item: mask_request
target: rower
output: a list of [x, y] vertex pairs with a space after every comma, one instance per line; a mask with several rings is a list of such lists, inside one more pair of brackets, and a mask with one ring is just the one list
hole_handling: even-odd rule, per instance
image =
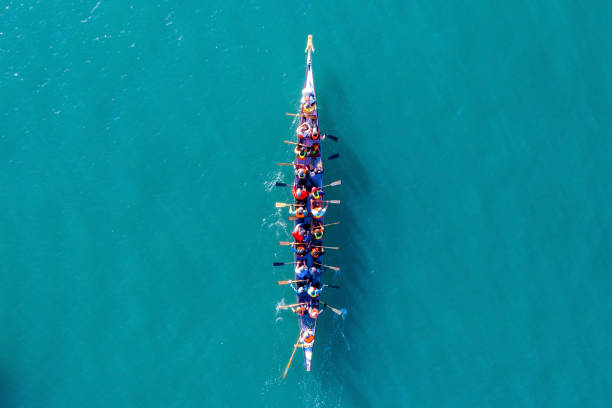
[[316, 225], [312, 230], [312, 232], [314, 239], [319, 240], [323, 239], [324, 229], [323, 225], [319, 224], [320, 225]]
[[304, 223], [300, 223], [295, 226], [292, 235], [297, 243], [301, 243], [303, 242], [308, 235], [308, 234], [305, 228], [305, 224]]
[[298, 257], [303, 258], [308, 252], [307, 248], [305, 243], [295, 243], [291, 246], [293, 251]]
[[[311, 275], [311, 272], [310, 272], [308, 267], [306, 261], [299, 261], [296, 265], [295, 272], [296, 280], [309, 280]], [[303, 285], [304, 283], [302, 282], [298, 282]]]
[[319, 281], [320, 279], [321, 269], [317, 269], [317, 268], [313, 266], [310, 268], [310, 272], [311, 280], [314, 281]]
[[310, 195], [311, 201], [320, 200], [325, 193], [324, 192], [321, 188], [314, 186], [313, 186], [311, 190]]
[[323, 167], [321, 159], [320, 161], [319, 159], [316, 165], [317, 166], [310, 164], [308, 168], [309, 174], [312, 177], [318, 174], [323, 174]]
[[321, 152], [320, 149], [320, 144], [318, 143], [314, 143], [309, 147], [307, 153], [309, 158], [310, 157], [319, 157]]
[[307, 291], [308, 295], [312, 298], [314, 298], [318, 297], [321, 292], [322, 292], [321, 285], [319, 281], [318, 281], [313, 284], [315, 285], [310, 285]]
[[319, 130], [317, 126], [314, 126], [312, 129], [311, 134], [311, 138], [312, 140], [316, 140], [319, 139], [320, 135]]
[[294, 152], [299, 159], [305, 159], [309, 154], [310, 156], [310, 151], [311, 149], [305, 146], [301, 145], [297, 145], [294, 150]]
[[292, 312], [293, 312], [300, 316], [304, 316], [305, 315], [307, 310], [307, 306], [304, 304], [300, 304], [295, 307], [296, 308], [292, 307], [290, 308]]
[[327, 202], [325, 208], [322, 207], [320, 202], [311, 202], [311, 211], [312, 215], [315, 219], [319, 219], [323, 217], [326, 211], [329, 204]]
[[300, 343], [302, 343], [303, 347], [312, 347], [315, 339], [314, 332], [310, 329], [309, 328], [302, 330], [302, 331], [300, 335]]
[[318, 301], [317, 304], [312, 303], [309, 307], [308, 312], [309, 310], [309, 315], [312, 319], [316, 319], [325, 309], [326, 308], [326, 304], [325, 303], [322, 309], [319, 309], [318, 305]]
[[289, 211], [290, 215], [295, 215], [296, 218], [301, 218], [303, 219], [307, 213], [305, 209], [305, 205], [294, 206], [293, 204], [289, 206]]
[[298, 186], [294, 185], [292, 188], [292, 193], [295, 199], [303, 201], [304, 199], [305, 201], [308, 196], [308, 192], [305, 186]]
[[308, 174], [308, 167], [302, 165], [298, 165], [296, 166], [295, 167], [295, 172], [296, 180], [298, 185], [306, 185], [307, 180], [306, 177]]
[[308, 122], [303, 122], [297, 129], [297, 136], [300, 140], [307, 137], [311, 135], [312, 129]]
[[310, 251], [310, 255], [314, 258], [319, 258], [319, 257], [324, 255], [324, 248], [321, 246], [312, 246], [311, 250]]

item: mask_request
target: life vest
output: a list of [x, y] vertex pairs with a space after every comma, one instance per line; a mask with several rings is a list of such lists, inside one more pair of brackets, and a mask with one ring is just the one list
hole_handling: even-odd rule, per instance
[[313, 258], [317, 258], [323, 254], [323, 252], [321, 248], [317, 247], [313, 247], [313, 248], [311, 251], [311, 255]]
[[307, 153], [306, 149], [300, 149], [297, 154], [298, 158], [303, 159], [305, 159], [307, 157]]
[[[303, 210], [299, 212], [296, 209], [295, 216], [298, 218], [304, 218], [305, 216], [305, 211], [303, 211]], [[300, 206], [300, 207], [297, 208], [303, 209], [304, 208]]]
[[323, 227], [317, 227], [313, 230], [313, 234], [315, 238], [315, 239], [319, 240], [323, 237], [323, 233], [324, 229]]
[[306, 175], [306, 170], [302, 168], [300, 168], [297, 170], [297, 174], [298, 178], [303, 179], [305, 179]]
[[302, 242], [304, 238], [305, 232], [302, 226], [302, 224], [298, 224], [294, 229], [292, 232], [292, 235], [297, 242]]
[[318, 144], [314, 144], [311, 146], [310, 153], [313, 156], [319, 156], [320, 154], [320, 144], [316, 143]]
[[298, 257], [303, 257], [307, 254], [307, 250], [306, 250], [305, 246], [301, 245], [296, 248], [296, 252], [295, 252]]
[[311, 330], [307, 330], [309, 331], [304, 332], [302, 340], [305, 347], [311, 347], [315, 339], [314, 334]]
[[306, 307], [303, 305], [301, 305], [296, 308], [296, 312], [299, 316], [303, 316], [306, 312]]
[[312, 215], [315, 219], [319, 219], [322, 218], [325, 213], [326, 210], [320, 207], [317, 208], [311, 210], [312, 214]]
[[311, 137], [314, 141], [315, 140], [319, 139], [320, 134], [317, 128], [315, 132], [314, 130], [311, 135]]
[[308, 194], [308, 193], [305, 188], [302, 188], [300, 193], [298, 194], [297, 190], [298, 190], [296, 186], [294, 185], [292, 189], [292, 192], [295, 199], [300, 200], [304, 200], [307, 198]]
[[319, 310], [317, 308], [312, 307], [309, 311], [309, 315], [312, 319], [316, 319], [317, 318], [319, 314]]

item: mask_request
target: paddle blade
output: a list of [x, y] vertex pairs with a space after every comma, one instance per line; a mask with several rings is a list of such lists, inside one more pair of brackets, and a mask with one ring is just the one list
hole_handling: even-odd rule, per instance
[[340, 289], [340, 286], [332, 285], [325, 285], [328, 287], [332, 288], [336, 288]]
[[332, 140], [337, 142], [338, 140], [338, 138], [336, 136], [327, 134], [326, 135], [325, 134], [326, 138], [330, 138]]
[[294, 216], [290, 216], [289, 219], [290, 221], [294, 221], [298, 218]]
[[283, 262], [275, 262], [274, 261], [273, 266], [282, 266], [286, 264]]
[[285, 285], [291, 283], [291, 280], [286, 280], [282, 281], [278, 281], [278, 285]]
[[329, 184], [329, 186], [336, 186], [341, 185], [341, 180], [336, 180], [338, 181], [335, 181]]
[[338, 158], [340, 156], [339, 153], [336, 153], [332, 155], [327, 158], [327, 160], [332, 160]]
[[291, 245], [294, 243], [292, 242], [285, 241], [281, 241], [280, 240], [279, 245], [284, 246]]
[[275, 203], [276, 208], [283, 208], [285, 207], [289, 205], [284, 203], [278, 202]]
[[285, 183], [281, 182], [277, 182], [276, 181], [275, 186], [282, 187], [284, 187], [289, 186]]
[[329, 203], [334, 204], [341, 204], [341, 201], [339, 200], [328, 200]]

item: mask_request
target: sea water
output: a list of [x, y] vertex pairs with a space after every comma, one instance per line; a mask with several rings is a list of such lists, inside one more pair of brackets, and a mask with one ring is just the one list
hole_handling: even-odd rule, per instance
[[[280, 407], [601, 406], [611, 405], [612, 266], [611, 105], [612, 89], [611, 2], [552, 1], [273, 2], [68, 0], [2, 2], [0, 15], [0, 407]], [[292, 182], [291, 171], [274, 163], [291, 161], [295, 122], [284, 114], [297, 110], [304, 73], [306, 34], [315, 36], [313, 62], [322, 129], [340, 139], [323, 143], [324, 156], [340, 152], [340, 158], [326, 162], [325, 180], [342, 179], [342, 186], [327, 189], [326, 196], [344, 203], [329, 210], [325, 220], [342, 222], [326, 230], [326, 244], [342, 247], [325, 255], [326, 263], [341, 267], [341, 272], [328, 271], [323, 280], [342, 289], [326, 289], [321, 297], [334, 307], [347, 309], [345, 320], [326, 310], [319, 320], [312, 372], [305, 374], [299, 351], [285, 381], [280, 378], [299, 332], [296, 317], [275, 307], [295, 300], [291, 290], [275, 283], [292, 277], [292, 268], [271, 266], [293, 258], [277, 241], [289, 239], [288, 214], [273, 204], [290, 200], [289, 189], [273, 187], [275, 181]]]

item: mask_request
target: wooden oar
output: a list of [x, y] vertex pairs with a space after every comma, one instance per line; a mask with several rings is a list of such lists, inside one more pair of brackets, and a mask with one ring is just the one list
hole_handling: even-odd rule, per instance
[[340, 269], [339, 267], [331, 266], [326, 265], [315, 262], [313, 262], [314, 264], [325, 267], [331, 269], [335, 271], [339, 271]]
[[298, 262], [273, 262], [273, 266], [281, 266], [295, 264]]
[[292, 360], [299, 345], [299, 343], [301, 336], [301, 332], [300, 335], [294, 346], [293, 351], [290, 358], [282, 377], [284, 379], [285, 379], [289, 369], [292, 362]]
[[331, 223], [323, 225], [323, 227], [327, 227], [328, 226], [340, 224], [340, 222], [335, 222]]
[[290, 206], [298, 206], [302, 207], [306, 205], [304, 204], [294, 204], [286, 203], [276, 202], [275, 204], [276, 208], [282, 208]]
[[304, 114], [300, 114], [288, 113], [287, 111], [286, 116], [299, 116], [310, 117], [315, 116], [317, 115]]
[[334, 246], [335, 247], [327, 246], [311, 245], [313, 247], [318, 247], [328, 249], [336, 250], [340, 250], [340, 247]]
[[278, 163], [277, 161], [277, 165], [284, 166], [292, 166], [295, 164], [291, 163]]
[[338, 310], [339, 309], [334, 308], [327, 304], [323, 302], [320, 302], [327, 307], [328, 307], [335, 313], [341, 316], [343, 315], [342, 311]]
[[292, 142], [285, 140], [282, 142], [289, 144], [297, 145], [300, 146], [305, 147], [309, 147], [311, 146], [301, 144], [294, 142]]
[[278, 281], [278, 285], [284, 285], [292, 283], [302, 282], [306, 282], [308, 280], [286, 280], [282, 281]]
[[335, 181], [329, 184], [325, 185], [320, 188], [323, 188], [333, 186], [341, 185], [341, 180], [336, 180], [338, 181]]
[[307, 305], [307, 303], [298, 303], [289, 305], [278, 306], [278, 309], [286, 309], [292, 307], [303, 305]]

